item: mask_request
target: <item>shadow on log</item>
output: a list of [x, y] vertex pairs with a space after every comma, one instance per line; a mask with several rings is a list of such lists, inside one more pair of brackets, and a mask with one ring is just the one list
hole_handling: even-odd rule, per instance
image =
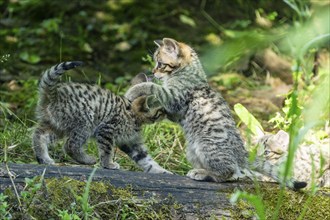
[[[197, 216], [202, 216], [206, 217], [211, 215], [219, 217], [230, 218], [232, 205], [229, 201], [229, 195], [237, 188], [249, 188], [254, 186], [250, 183], [214, 183], [194, 181], [188, 178], [183, 176], [164, 174], [149, 174], [141, 172], [136, 172], [120, 170], [115, 170], [97, 169], [93, 177], [93, 181], [109, 181], [113, 186], [122, 188], [130, 186], [135, 193], [141, 198], [146, 199], [152, 197], [161, 200], [171, 196], [177, 203], [182, 205], [185, 218], [192, 219]], [[41, 176], [44, 172], [44, 179], [68, 177], [78, 180], [86, 181], [90, 175], [93, 169], [85, 167], [59, 166], [49, 166], [29, 164], [8, 164], [9, 169], [14, 175], [14, 183], [19, 190], [25, 185], [25, 178], [31, 179], [36, 176]], [[0, 170], [0, 193], [9, 187], [13, 187], [5, 165], [1, 163]]]

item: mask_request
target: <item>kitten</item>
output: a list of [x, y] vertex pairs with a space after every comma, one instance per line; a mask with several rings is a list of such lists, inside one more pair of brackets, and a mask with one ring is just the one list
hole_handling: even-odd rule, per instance
[[[97, 141], [101, 167], [111, 169], [119, 169], [119, 165], [113, 161], [113, 156], [116, 144], [136, 162], [145, 172], [156, 173], [171, 173], [158, 165], [148, 154], [144, 147], [140, 132], [142, 123], [152, 123], [165, 117], [164, 109], [154, 102], [148, 102], [149, 98], [143, 97], [139, 97], [131, 102], [124, 97], [118, 96], [107, 90], [94, 85], [75, 83], [62, 83], [58, 82], [60, 77], [65, 71], [76, 67], [83, 64], [79, 61], [71, 61], [58, 64], [45, 71], [42, 76], [39, 83], [39, 100], [36, 112], [39, 124], [33, 135], [33, 145], [36, 156], [38, 162], [44, 164], [54, 164], [54, 160], [49, 157], [48, 150], [48, 145], [61, 138], [67, 138], [64, 148], [67, 154], [79, 163], [86, 164], [96, 164], [96, 159], [84, 152], [83, 146], [89, 138], [93, 137]], [[135, 82], [141, 81], [141, 74], [135, 78]]]
[[[312, 176], [314, 175], [314, 180], [316, 184], [320, 187], [330, 187], [330, 152], [329, 145], [318, 146], [314, 144], [310, 145], [300, 144], [295, 153], [293, 169], [293, 176], [296, 178], [307, 182], [309, 188], [311, 185], [313, 180]], [[258, 155], [264, 155], [267, 160], [276, 165], [280, 166], [286, 163], [289, 144], [289, 134], [284, 131], [280, 130], [277, 134], [267, 134], [257, 139], [258, 149]], [[323, 165], [321, 167], [321, 160], [322, 160]]]
[[[187, 45], [169, 38], [165, 38], [161, 41], [154, 41], [158, 47], [154, 54], [154, 58], [156, 65], [153, 70], [154, 76], [162, 80], [164, 85], [157, 85], [150, 82], [138, 84], [131, 88], [126, 94], [127, 99], [133, 100], [140, 96], [153, 94], [160, 101], [171, 118], [175, 118], [183, 128], [187, 142], [187, 158], [192, 164], [194, 168], [188, 172], [187, 176], [193, 179], [198, 180], [222, 182], [233, 179], [238, 179], [250, 172], [250, 167], [259, 172], [269, 176], [281, 183], [277, 167], [273, 166], [265, 160], [257, 159], [250, 165], [248, 161], [248, 154], [232, 117], [228, 106], [220, 94], [212, 90], [207, 82], [206, 75], [195, 51]], [[295, 181], [291, 179], [286, 181], [286, 185], [291, 188], [297, 189], [305, 187], [307, 183]]]

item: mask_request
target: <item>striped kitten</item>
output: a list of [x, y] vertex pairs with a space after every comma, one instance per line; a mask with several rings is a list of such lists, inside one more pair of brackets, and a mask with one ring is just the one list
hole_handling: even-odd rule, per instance
[[[311, 186], [313, 179], [313, 174], [315, 183], [320, 187], [330, 187], [330, 154], [329, 143], [326, 143], [321, 146], [313, 145], [300, 144], [295, 153], [293, 169], [293, 176], [296, 178], [307, 182], [309, 187]], [[258, 139], [257, 142], [259, 144], [258, 151], [258, 155], [262, 155], [270, 162], [279, 166], [284, 165], [287, 159], [287, 156], [289, 144], [289, 134], [284, 131], [280, 130], [277, 134], [266, 134]]]
[[[87, 140], [92, 137], [96, 139], [98, 147], [101, 167], [111, 169], [118, 169], [119, 165], [113, 161], [113, 156], [115, 148], [115, 144], [132, 158], [145, 172], [156, 173], [171, 173], [158, 165], [148, 154], [144, 147], [140, 133], [142, 123], [151, 123], [163, 118], [165, 114], [162, 107], [156, 107], [148, 106], [148, 102], [149, 98], [143, 97], [139, 97], [131, 102], [125, 98], [114, 94], [109, 91], [94, 85], [75, 83], [62, 83], [58, 82], [60, 77], [65, 71], [76, 67], [83, 64], [79, 61], [71, 61], [58, 64], [45, 71], [42, 76], [39, 83], [39, 101], [36, 112], [39, 124], [33, 135], [33, 145], [36, 156], [38, 162], [44, 164], [54, 164], [54, 160], [49, 157], [48, 150], [48, 146], [59, 138], [67, 138], [64, 148], [67, 154], [79, 163], [86, 164], [96, 164], [96, 159], [84, 152], [83, 147]], [[139, 74], [135, 79], [135, 82], [142, 78]], [[150, 103], [156, 106], [158, 103]]]
[[[158, 98], [168, 113], [173, 115], [169, 118], [176, 118], [184, 130], [187, 141], [187, 158], [192, 164], [194, 168], [188, 172], [187, 176], [193, 179], [198, 180], [222, 182], [227, 180], [238, 179], [246, 175], [245, 172], [250, 172], [252, 168], [261, 173], [271, 177], [281, 183], [281, 178], [279, 177], [277, 167], [273, 166], [264, 160], [258, 159], [250, 165], [248, 161], [248, 152], [245, 150], [244, 145], [231, 114], [228, 106], [220, 94], [211, 89], [207, 82], [206, 75], [195, 51], [187, 45], [165, 37], [162, 41], [154, 41], [158, 47], [154, 54], [154, 58], [156, 65], [153, 70], [154, 76], [164, 81], [162, 86], [154, 84], [150, 82], [138, 84], [131, 88], [126, 94], [127, 99], [133, 100], [140, 96], [153, 94]], [[306, 183], [300, 182], [291, 179], [286, 182], [287, 187], [297, 189], [305, 187]]]

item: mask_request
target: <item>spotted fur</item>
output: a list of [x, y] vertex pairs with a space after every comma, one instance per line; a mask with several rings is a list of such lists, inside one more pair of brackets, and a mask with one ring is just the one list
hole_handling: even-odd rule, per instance
[[133, 159], [145, 172], [158, 173], [170, 173], [158, 165], [148, 154], [145, 148], [140, 134], [142, 123], [151, 123], [163, 118], [165, 114], [162, 107], [148, 106], [148, 97], [139, 97], [131, 102], [126, 98], [114, 94], [107, 90], [95, 85], [82, 84], [78, 83], [60, 83], [59, 78], [65, 71], [76, 67], [83, 64], [79, 61], [71, 61], [58, 64], [45, 71], [40, 79], [39, 88], [39, 101], [36, 112], [38, 120], [38, 125], [33, 135], [33, 146], [38, 163], [46, 164], [54, 164], [54, 160], [49, 155], [48, 150], [48, 146], [60, 138], [67, 138], [64, 148], [67, 154], [79, 163], [86, 164], [95, 164], [97, 159], [89, 155], [84, 152], [83, 146], [89, 138], [95, 138], [98, 146], [100, 161], [102, 168], [118, 169], [119, 165], [113, 161], [114, 150], [116, 145]]
[[[233, 179], [238, 179], [253, 169], [261, 173], [269, 176], [281, 183], [277, 167], [261, 159], [256, 159], [254, 163], [249, 164], [248, 159], [248, 155], [227, 104], [220, 94], [211, 89], [207, 82], [206, 76], [197, 54], [192, 48], [185, 44], [165, 37], [162, 41], [155, 41], [158, 48], [154, 54], [154, 58], [156, 65], [153, 70], [154, 76], [162, 80], [164, 85], [157, 85], [150, 82], [138, 84], [133, 87], [126, 93], [126, 97], [131, 100], [140, 96], [153, 94], [162, 104], [171, 117], [180, 123], [183, 128], [187, 142], [187, 158], [192, 164], [194, 169], [190, 170], [187, 175], [191, 178], [197, 180], [212, 180], [217, 182], [221, 182]], [[297, 189], [305, 187], [306, 183], [299, 182], [290, 179], [285, 183], [288, 187]]]

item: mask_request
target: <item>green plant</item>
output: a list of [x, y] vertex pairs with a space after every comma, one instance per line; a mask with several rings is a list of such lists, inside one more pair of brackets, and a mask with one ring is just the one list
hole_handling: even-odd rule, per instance
[[[84, 220], [88, 220], [93, 213], [93, 209], [95, 209], [89, 203], [89, 198], [90, 186], [92, 182], [93, 177], [97, 168], [94, 168], [89, 177], [85, 186], [83, 194], [81, 195], [76, 194], [72, 189], [71, 192], [74, 196], [76, 200], [79, 204], [81, 208], [83, 214], [83, 218]], [[75, 218], [75, 214], [68, 214], [66, 209], [63, 211], [59, 211], [63, 216]]]
[[[258, 219], [266, 219], [265, 208], [263, 203], [262, 198], [260, 194], [256, 195], [246, 192], [238, 190], [236, 192], [231, 195], [230, 202], [232, 203], [236, 203], [239, 199], [243, 199], [247, 201], [248, 203], [252, 204], [256, 211], [256, 214]], [[253, 217], [254, 214], [253, 213], [251, 217]]]
[[97, 168], [94, 168], [87, 181], [83, 195], [80, 197], [78, 197], [78, 201], [82, 202], [81, 203], [82, 210], [84, 215], [84, 219], [87, 220], [93, 211], [93, 207], [89, 205], [89, 197], [90, 185], [92, 181], [92, 179], [94, 175]]
[[298, 21], [302, 23], [303, 22], [311, 16], [311, 12], [309, 7], [308, 5], [308, 1], [294, 0], [282, 0], [297, 14], [298, 18]]
[[191, 164], [187, 161], [185, 153], [185, 141], [183, 132], [180, 126], [172, 122], [166, 121], [165, 121], [151, 125], [144, 126], [143, 135], [146, 141], [145, 141], [150, 153], [155, 160], [161, 164], [165, 168], [171, 171], [181, 175], [185, 175], [191, 168]]
[[79, 216], [78, 215], [73, 213], [71, 214], [68, 213], [68, 210], [58, 210], [58, 217], [62, 220], [80, 220]]
[[263, 129], [259, 121], [241, 104], [239, 103], [234, 105], [234, 110], [237, 115], [240, 119], [240, 120], [246, 124], [250, 132], [251, 132], [255, 135], [261, 135], [259, 134], [263, 133]]
[[34, 177], [33, 179], [25, 178], [25, 184], [26, 184], [23, 191], [20, 192], [20, 197], [22, 201], [22, 204], [24, 204], [24, 208], [28, 210], [30, 206], [33, 202], [33, 200], [37, 193], [40, 189], [42, 185], [43, 178], [42, 177], [40, 181], [39, 178], [40, 177]]
[[7, 196], [2, 193], [0, 193], [0, 218], [1, 220], [5, 220], [10, 219], [10, 214], [8, 209], [9, 207], [9, 205], [6, 200], [9, 197]]
[[10, 56], [10, 54], [5, 54], [1, 56], [0, 57], [0, 63], [4, 63], [4, 62], [8, 61], [8, 60]]

